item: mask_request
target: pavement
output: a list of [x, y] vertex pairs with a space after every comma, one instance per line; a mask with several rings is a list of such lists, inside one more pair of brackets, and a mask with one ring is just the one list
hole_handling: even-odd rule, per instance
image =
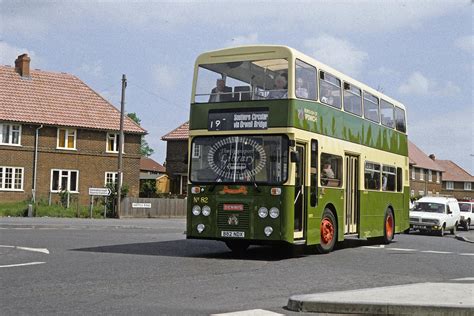
[[448, 283], [422, 283], [355, 290], [291, 296], [288, 302], [287, 308], [293, 311], [327, 313], [349, 313], [379, 315], [401, 315], [405, 314], [426, 315], [474, 315], [474, 278], [458, 279]]
[[[455, 279], [450, 282], [435, 283], [431, 282], [353, 290], [291, 296], [288, 301], [287, 308], [292, 311], [299, 312], [326, 313], [332, 314], [336, 313], [382, 315], [401, 315], [405, 314], [428, 315], [474, 315], [474, 277]], [[474, 244], [474, 230], [465, 232], [456, 232], [455, 239]]]

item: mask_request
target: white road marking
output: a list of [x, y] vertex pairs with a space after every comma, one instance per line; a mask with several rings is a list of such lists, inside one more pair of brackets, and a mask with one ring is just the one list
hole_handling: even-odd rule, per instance
[[406, 248], [408, 249], [400, 248], [385, 248], [388, 250], [400, 251], [413, 252], [420, 251], [416, 249], [414, 249]]
[[459, 255], [464, 256], [474, 256], [474, 253], [459, 253]]
[[31, 262], [27, 263], [18, 264], [4, 265], [0, 265], [0, 268], [17, 267], [24, 266], [36, 265], [43, 264], [46, 262]]
[[452, 279], [452, 281], [474, 281], [474, 277], [466, 277], [464, 278]]
[[426, 253], [441, 254], [453, 254], [453, 252], [437, 251], [429, 250], [425, 250], [427, 251], [421, 251], [422, 253]]
[[284, 314], [281, 314], [270, 311], [259, 309], [252, 309], [254, 310], [249, 310], [233, 312], [216, 314], [211, 314], [211, 316], [258, 316], [262, 315], [263, 316], [284, 316]]
[[16, 246], [4, 245], [0, 245], [0, 248], [11, 248], [28, 251], [37, 252], [48, 254], [50, 253], [48, 249], [44, 248], [38, 248], [24, 247]]

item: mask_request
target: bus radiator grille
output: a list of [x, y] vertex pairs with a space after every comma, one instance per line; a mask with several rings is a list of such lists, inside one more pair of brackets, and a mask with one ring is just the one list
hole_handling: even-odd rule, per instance
[[[224, 211], [223, 209], [224, 203], [220, 203], [218, 206], [217, 223], [218, 228], [225, 229], [248, 229], [250, 220], [249, 206], [247, 204], [243, 204], [243, 211]], [[241, 204], [240, 202], [235, 204]]]

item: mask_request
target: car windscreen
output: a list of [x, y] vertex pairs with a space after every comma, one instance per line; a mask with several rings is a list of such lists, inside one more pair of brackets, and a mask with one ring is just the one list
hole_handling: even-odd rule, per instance
[[440, 213], [444, 213], [445, 211], [445, 205], [440, 203], [421, 202], [417, 202], [413, 211], [422, 212]]

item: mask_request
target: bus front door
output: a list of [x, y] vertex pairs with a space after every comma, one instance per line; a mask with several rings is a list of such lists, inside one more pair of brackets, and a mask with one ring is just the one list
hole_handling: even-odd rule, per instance
[[359, 208], [359, 200], [358, 177], [358, 157], [350, 155], [346, 155], [345, 158], [346, 171], [345, 178], [345, 208], [344, 219], [345, 227], [344, 234], [358, 234]]
[[301, 239], [304, 237], [303, 233], [304, 227], [305, 211], [305, 159], [305, 148], [303, 144], [297, 144], [296, 149], [298, 153], [299, 161], [295, 161], [295, 185], [294, 208], [294, 239]]

